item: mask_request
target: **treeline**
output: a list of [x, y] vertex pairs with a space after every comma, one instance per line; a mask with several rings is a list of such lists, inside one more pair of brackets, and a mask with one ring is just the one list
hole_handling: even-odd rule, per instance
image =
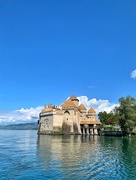
[[98, 116], [100, 121], [101, 121], [103, 125], [119, 125], [124, 133], [128, 131], [133, 131], [136, 127], [136, 99], [130, 96], [125, 97], [127, 98], [122, 97], [118, 100], [119, 104], [120, 105], [116, 107], [109, 113], [105, 112], [99, 112]]

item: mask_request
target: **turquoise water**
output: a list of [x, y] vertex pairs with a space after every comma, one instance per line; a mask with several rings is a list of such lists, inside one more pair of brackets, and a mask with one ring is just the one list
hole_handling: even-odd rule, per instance
[[47, 179], [64, 179], [87, 180], [91, 179], [96, 180], [123, 179], [123, 180], [136, 179], [136, 139], [130, 138], [120, 138], [110, 137], [90, 136], [50, 136], [44, 135], [38, 136], [36, 131], [25, 131], [15, 130], [17, 131], [9, 130], [0, 130], [0, 179], [5, 180], [16, 179], [20, 179], [31, 180], [36, 179], [40, 180]]

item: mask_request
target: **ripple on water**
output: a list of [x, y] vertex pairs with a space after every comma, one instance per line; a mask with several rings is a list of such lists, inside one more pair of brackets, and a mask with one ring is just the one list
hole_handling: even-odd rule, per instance
[[42, 179], [40, 180], [47, 179], [97, 179], [99, 180], [120, 179], [126, 180], [131, 179], [136, 179], [136, 154], [135, 150], [136, 146], [136, 139], [119, 138], [109, 137], [85, 136], [38, 136], [36, 131], [6, 131], [0, 132], [1, 137], [0, 142], [0, 171], [1, 179]]

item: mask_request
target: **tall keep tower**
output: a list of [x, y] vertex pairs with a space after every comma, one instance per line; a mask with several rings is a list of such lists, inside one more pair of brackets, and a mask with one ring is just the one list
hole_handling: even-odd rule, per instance
[[76, 97], [76, 95], [75, 97], [74, 95], [70, 97], [71, 101], [78, 107], [78, 103], [79, 101]]

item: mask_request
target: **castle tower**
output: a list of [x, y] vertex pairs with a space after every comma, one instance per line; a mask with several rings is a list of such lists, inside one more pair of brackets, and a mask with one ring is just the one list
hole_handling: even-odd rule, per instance
[[91, 121], [96, 121], [96, 114], [95, 110], [91, 107], [88, 111], [88, 116]]
[[79, 100], [75, 97], [77, 96], [71, 96], [70, 98], [73, 103], [77, 106], [78, 106], [78, 104]]
[[83, 104], [80, 104], [78, 107], [81, 112], [81, 113], [86, 114], [86, 110], [87, 110]]

